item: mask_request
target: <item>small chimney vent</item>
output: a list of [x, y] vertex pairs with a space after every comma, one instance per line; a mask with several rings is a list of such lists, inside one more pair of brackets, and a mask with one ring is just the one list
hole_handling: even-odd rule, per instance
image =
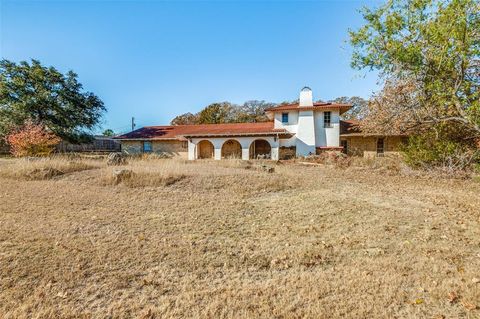
[[312, 91], [309, 87], [305, 86], [301, 91], [300, 93], [299, 104], [300, 107], [309, 107], [313, 106], [313, 98]]

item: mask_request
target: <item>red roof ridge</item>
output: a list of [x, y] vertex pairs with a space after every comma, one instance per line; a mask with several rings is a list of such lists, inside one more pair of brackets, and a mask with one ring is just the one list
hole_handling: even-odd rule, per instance
[[204, 126], [217, 126], [222, 125], [226, 126], [231, 125], [231, 126], [236, 125], [265, 125], [266, 123], [270, 124], [274, 123], [273, 120], [272, 121], [256, 122], [241, 122], [221, 123], [212, 123], [192, 124], [188, 124], [168, 125], [162, 125], [144, 126], [144, 128], [148, 128], [167, 127], [183, 127]]
[[339, 108], [340, 110], [340, 114], [341, 114], [349, 110], [353, 105], [349, 104], [329, 102], [317, 102], [313, 103], [313, 106], [304, 106], [300, 107], [298, 101], [297, 103], [285, 104], [280, 104], [274, 107], [269, 108], [264, 110], [266, 111], [266, 112], [286, 110], [295, 110], [299, 109], [308, 110], [314, 110], [321, 107], [326, 108]]
[[362, 122], [359, 120], [354, 119], [350, 119], [348, 120], [342, 120], [340, 121], [352, 124], [359, 124]]
[[229, 135], [233, 136], [238, 135], [262, 135], [260, 134], [268, 135], [282, 133], [291, 135], [291, 133], [281, 128], [274, 128], [274, 121], [269, 121], [267, 122], [255, 122], [251, 123], [247, 122], [239, 123], [198, 124], [188, 125], [147, 126], [141, 128], [125, 134], [115, 137], [118, 139], [180, 139], [185, 136], [198, 136], [205, 135], [214, 136]]

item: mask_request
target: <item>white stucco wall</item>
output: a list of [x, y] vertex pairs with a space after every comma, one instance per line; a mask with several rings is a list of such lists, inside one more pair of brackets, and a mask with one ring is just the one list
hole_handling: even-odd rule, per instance
[[189, 140], [188, 143], [188, 160], [195, 160], [197, 158], [196, 149], [196, 144]]
[[332, 126], [331, 128], [327, 128], [325, 129], [326, 137], [326, 146], [329, 147], [339, 147], [340, 145], [340, 119], [339, 112], [337, 111], [332, 111], [331, 116], [331, 120]]
[[315, 111], [314, 117], [315, 129], [315, 142], [316, 147], [338, 147], [340, 142], [340, 118], [338, 110], [331, 110], [331, 121], [332, 127], [328, 128], [324, 127], [324, 111]]
[[[279, 146], [283, 147], [300, 146], [300, 151], [297, 151], [297, 155], [305, 156], [309, 153], [315, 153], [315, 147], [338, 147], [340, 144], [340, 116], [338, 110], [332, 109], [331, 111], [331, 121], [332, 127], [328, 128], [324, 128], [324, 111], [301, 111], [302, 116], [300, 118], [298, 111], [288, 111], [289, 115], [289, 123], [287, 124], [282, 123], [282, 112], [275, 112], [274, 116], [274, 127], [286, 129], [290, 132], [295, 134], [291, 139], [282, 139]], [[314, 135], [314, 142], [312, 145], [312, 131]], [[311, 118], [308, 117], [313, 115], [313, 128]], [[296, 140], [300, 138], [300, 141]]]
[[[274, 117], [274, 129], [285, 129], [292, 133], [297, 133], [298, 125], [298, 111], [287, 111], [283, 112], [275, 112]], [[280, 143], [280, 147], [287, 147], [296, 146], [296, 134], [294, 136], [288, 139], [282, 139]], [[282, 123], [282, 113], [289, 113], [289, 123]]]
[[296, 152], [297, 156], [304, 156], [316, 153], [315, 144], [316, 146], [315, 137], [314, 111], [310, 110], [303, 111], [299, 111], [298, 119], [298, 123], [296, 137]]
[[[277, 129], [285, 129], [291, 132], [297, 133], [298, 121], [298, 116], [299, 112], [297, 111], [286, 111], [284, 112], [275, 112], [274, 117], [274, 128]], [[288, 113], [288, 123], [282, 123], [282, 113]]]
[[235, 138], [225, 137], [193, 138], [189, 140], [189, 144], [188, 151], [189, 151], [188, 158], [190, 160], [198, 159], [197, 144], [204, 140], [208, 140], [213, 144], [214, 148], [214, 160], [221, 160], [221, 150], [224, 143], [229, 140], [235, 140], [239, 142], [242, 148], [242, 160], [249, 160], [249, 151], [251, 143], [256, 140], [260, 139], [268, 141], [271, 147], [271, 160], [278, 160], [279, 144], [279, 140], [272, 136], [268, 136], [264, 137], [236, 137]]
[[[231, 139], [239, 142], [242, 148], [242, 159], [249, 160], [249, 149], [252, 142], [257, 139], [263, 139], [268, 141], [272, 149], [271, 154], [271, 159], [278, 159], [279, 147], [290, 147], [295, 146], [297, 156], [303, 156], [316, 153], [316, 147], [338, 147], [340, 144], [340, 119], [339, 110], [331, 109], [331, 121], [332, 127], [328, 128], [324, 128], [324, 112], [308, 110], [298, 111], [275, 112], [273, 117], [274, 119], [274, 126], [277, 130], [283, 128], [294, 134], [293, 138], [287, 139], [275, 140], [274, 136], [262, 137], [244, 137], [228, 138], [224, 137], [198, 138], [194, 138], [189, 141], [188, 148], [188, 158], [191, 160], [198, 158], [197, 149], [197, 144], [203, 140], [209, 140], [214, 146], [214, 159], [221, 160], [221, 147], [226, 141]], [[289, 113], [289, 123], [282, 123], [282, 113]]]

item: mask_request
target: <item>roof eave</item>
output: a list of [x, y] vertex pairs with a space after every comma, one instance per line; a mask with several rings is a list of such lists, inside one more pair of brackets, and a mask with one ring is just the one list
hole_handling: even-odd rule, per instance
[[171, 141], [180, 140], [180, 139], [176, 137], [174, 138], [158, 138], [138, 137], [134, 137], [130, 138], [126, 137], [121, 137], [123, 138], [114, 138], [115, 140], [122, 141], [137, 141], [152, 140]]
[[344, 133], [339, 135], [341, 136], [339, 137], [390, 137], [388, 136], [396, 137], [394, 136], [405, 137], [409, 135], [407, 134], [399, 134], [401, 133], [395, 134], [388, 134], [370, 133]]
[[282, 136], [291, 137], [295, 134], [293, 133], [288, 132], [284, 131], [280, 131], [282, 132], [268, 132], [246, 133], [228, 133], [206, 134], [184, 134], [180, 136], [187, 138], [208, 137], [228, 137], [243, 136], [247, 137], [248, 136]]
[[271, 112], [292, 111], [299, 111], [318, 110], [330, 110], [328, 109], [334, 110], [338, 109], [340, 114], [341, 115], [349, 110], [354, 106], [347, 105], [343, 106], [337, 105], [327, 105], [323, 106], [316, 106], [300, 107], [296, 106], [281, 108], [282, 107], [266, 109], [265, 112]]

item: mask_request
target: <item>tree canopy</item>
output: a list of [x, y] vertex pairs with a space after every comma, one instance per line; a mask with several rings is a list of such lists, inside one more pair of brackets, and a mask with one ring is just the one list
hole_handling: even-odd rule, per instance
[[[298, 100], [290, 101], [286, 101], [278, 104], [261, 100], [251, 100], [239, 105], [228, 102], [213, 103], [205, 107], [199, 112], [195, 114], [189, 112], [177, 116], [171, 121], [171, 125], [211, 124], [226, 123], [241, 123], [264, 122], [269, 121], [267, 116], [265, 110], [281, 104], [289, 104], [298, 103]], [[349, 97], [343, 96], [330, 101], [331, 102], [352, 104], [353, 108], [342, 116], [346, 119], [358, 119], [362, 117], [368, 103], [369, 102], [360, 97]]]
[[170, 124], [173, 125], [187, 125], [198, 124], [198, 114], [193, 114], [189, 112], [177, 116], [173, 119], [171, 120]]
[[262, 122], [269, 121], [265, 113], [265, 109], [276, 106], [274, 105], [276, 104], [263, 101], [251, 100], [239, 105], [228, 102], [213, 103], [205, 107], [199, 112], [195, 114], [189, 113], [182, 114], [174, 118], [171, 122], [172, 125], [208, 124], [228, 123], [251, 122]]
[[89, 131], [97, 125], [103, 113], [106, 109], [102, 101], [93, 93], [84, 91], [82, 85], [77, 79], [77, 75], [72, 71], [63, 74], [53, 67], [45, 67], [38, 60], [33, 60], [29, 63], [25, 61], [16, 63], [3, 59], [0, 63], [0, 136], [5, 136], [11, 131], [29, 121], [43, 125], [57, 136], [72, 142], [78, 142], [87, 138]]
[[369, 101], [357, 96], [349, 97], [343, 96], [330, 101], [334, 103], [351, 104], [352, 108], [348, 111], [343, 114], [342, 118], [346, 120], [350, 120], [354, 119], [357, 120], [361, 119], [365, 117], [368, 104]]
[[227, 102], [222, 102], [220, 103], [214, 103], [209, 105], [199, 112], [198, 119], [198, 124], [214, 124], [234, 122], [235, 121], [234, 116], [235, 113], [232, 104]]
[[115, 135], [115, 132], [111, 129], [107, 129], [103, 131], [102, 135], [104, 136], [111, 137]]
[[[382, 97], [377, 100], [377, 111], [385, 107], [388, 111], [382, 118], [384, 127], [393, 123], [408, 128], [425, 126], [429, 127], [446, 123], [460, 126], [467, 132], [480, 137], [480, 3], [476, 0], [392, 0], [376, 9], [363, 9], [365, 24], [357, 30], [350, 32], [350, 41], [353, 47], [352, 66], [359, 69], [374, 69], [380, 71], [382, 77], [387, 82], [385, 88], [388, 92], [378, 94]], [[381, 101], [389, 101], [387, 106]], [[392, 94], [396, 89], [399, 94]]]

